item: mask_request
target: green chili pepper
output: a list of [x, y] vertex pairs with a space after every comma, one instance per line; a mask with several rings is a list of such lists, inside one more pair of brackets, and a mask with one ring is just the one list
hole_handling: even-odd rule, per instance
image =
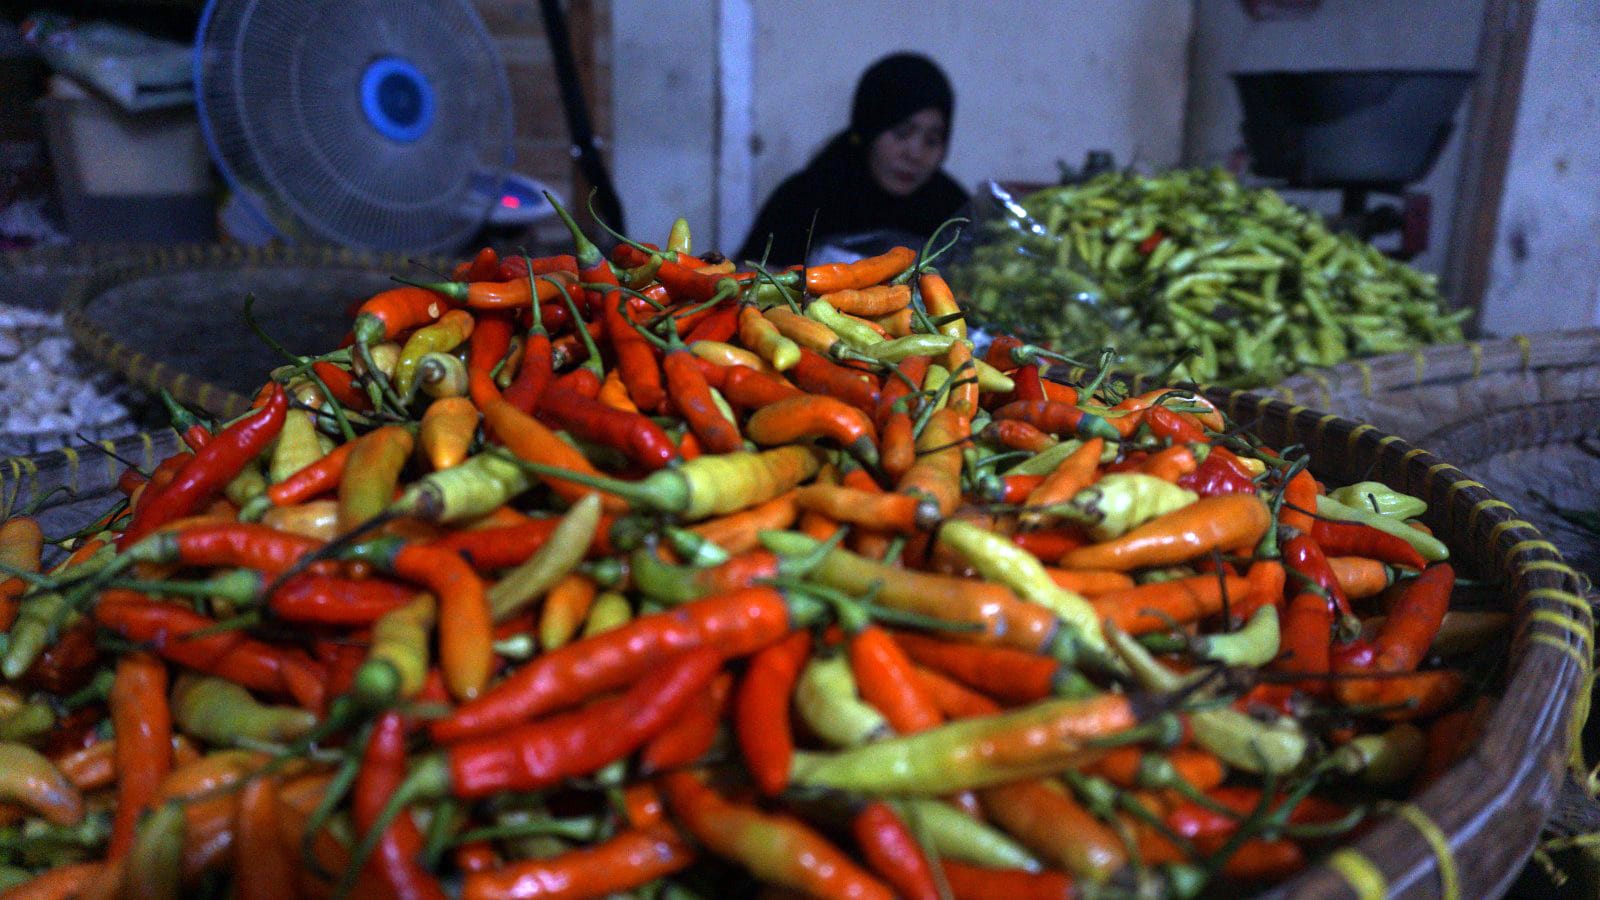
[[478, 453], [457, 465], [430, 473], [412, 484], [387, 509], [388, 514], [412, 515], [429, 521], [447, 523], [473, 518], [492, 512], [531, 487], [533, 479], [516, 463], [496, 453]]
[[1341, 487], [1328, 492], [1329, 497], [1351, 508], [1371, 510], [1381, 515], [1401, 520], [1417, 517], [1425, 513], [1428, 507], [1426, 502], [1413, 496], [1401, 493], [1379, 482], [1367, 481]]
[[1278, 655], [1281, 638], [1279, 617], [1276, 606], [1264, 605], [1253, 614], [1244, 627], [1234, 632], [1193, 637], [1191, 646], [1198, 657], [1231, 666], [1263, 667]]
[[801, 719], [811, 731], [828, 743], [838, 747], [854, 747], [888, 735], [890, 728], [883, 714], [860, 698], [848, 659], [841, 653], [825, 653], [814, 657], [806, 664], [795, 686], [794, 702]]
[[1381, 786], [1402, 784], [1409, 780], [1421, 766], [1427, 751], [1427, 740], [1423, 731], [1412, 723], [1402, 722], [1383, 733], [1361, 735], [1341, 746], [1330, 755], [1327, 763], [1336, 770], [1352, 775], [1359, 775], [1363, 782]]
[[172, 711], [174, 721], [188, 734], [212, 744], [231, 745], [244, 741], [266, 743], [282, 743], [295, 740], [309, 732], [317, 723], [317, 715], [302, 708], [261, 705], [245, 688], [224, 679], [186, 674], [178, 678], [173, 688]]
[[590, 493], [573, 504], [546, 542], [527, 560], [507, 574], [488, 589], [488, 599], [496, 622], [505, 621], [552, 587], [575, 568], [585, 555], [598, 529], [602, 504], [598, 494]]
[[881, 335], [866, 324], [852, 319], [839, 311], [824, 299], [818, 298], [806, 306], [805, 315], [833, 330], [852, 350], [863, 351], [882, 341]]
[[1000, 869], [1019, 869], [1030, 872], [1040, 871], [1043, 867], [1037, 858], [1013, 838], [941, 800], [915, 798], [901, 800], [891, 803], [903, 820], [927, 840], [938, 857], [953, 859], [979, 866]]
[[[1193, 711], [1188, 718], [1197, 742], [1234, 767], [1253, 772], [1287, 773], [1297, 767], [1308, 751], [1308, 738], [1293, 720], [1285, 718], [1270, 723], [1260, 721], [1232, 707], [1217, 707]], [[1107, 639], [1145, 688], [1174, 694], [1186, 688], [1186, 680], [1166, 668], [1132, 637], [1109, 623], [1106, 627]]]
[[1103, 656], [1107, 648], [1099, 626], [1097, 613], [1085, 597], [1056, 585], [1037, 558], [1005, 537], [969, 521], [954, 519], [945, 522], [938, 532], [938, 541], [955, 550], [985, 578], [1006, 585], [1023, 598], [1051, 609], [1073, 632], [1073, 637], [1085, 651]]
[[888, 340], [881, 340], [876, 343], [860, 349], [860, 355], [874, 362], [885, 364], [897, 363], [914, 356], [928, 356], [945, 353], [957, 338], [943, 334], [916, 334]]
[[1089, 536], [1096, 541], [1103, 541], [1118, 537], [1149, 521], [1192, 504], [1198, 499], [1198, 494], [1155, 476], [1141, 473], [1112, 473], [1101, 477], [1096, 483], [1080, 491], [1064, 504], [1040, 508], [1038, 512], [1087, 527]]

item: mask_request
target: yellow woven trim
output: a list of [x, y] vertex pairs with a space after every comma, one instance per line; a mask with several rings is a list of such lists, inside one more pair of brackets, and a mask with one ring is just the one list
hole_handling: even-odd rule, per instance
[[1498, 523], [1491, 529], [1490, 536], [1491, 543], [1496, 542], [1504, 531], [1514, 528], [1525, 528], [1533, 531], [1536, 527], [1531, 523], [1525, 520], [1517, 519], [1510, 519]]
[[1265, 395], [1258, 396], [1256, 407], [1256, 412], [1259, 413], [1268, 405], [1274, 401], [1273, 397]]
[[[1548, 600], [1574, 608], [1587, 614], [1591, 613], [1591, 608], [1587, 600], [1576, 594], [1555, 588], [1537, 588], [1527, 592], [1527, 597], [1529, 601]], [[1535, 563], [1530, 563], [1527, 568], [1531, 568]], [[1543, 562], [1554, 562], [1552, 561], [1539, 561]]]
[[1590, 673], [1592, 662], [1591, 658], [1573, 644], [1557, 636], [1541, 632], [1534, 634], [1527, 639], [1530, 644], [1544, 644], [1559, 650], [1571, 657], [1585, 674]]
[[[114, 479], [116, 474], [116, 462], [111, 455], [116, 452], [114, 443], [108, 439], [103, 439], [95, 443], [103, 452], [98, 454], [104, 465], [108, 478]], [[148, 447], [150, 441], [147, 432], [140, 432], [144, 442]]]
[[1518, 573], [1533, 571], [1554, 571], [1564, 575], [1568, 575], [1576, 579], [1580, 577], [1578, 573], [1562, 562], [1555, 560], [1536, 560], [1521, 564], [1517, 568]]
[[1482, 345], [1477, 342], [1470, 342], [1468, 345], [1472, 358], [1472, 367], [1470, 375], [1473, 379], [1479, 378], [1482, 373], [1482, 358], [1483, 352]]
[[1474, 527], [1477, 519], [1482, 512], [1492, 508], [1501, 508], [1512, 509], [1511, 504], [1497, 498], [1491, 498], [1475, 503], [1469, 512], [1467, 528], [1470, 532]]
[[80, 455], [74, 448], [64, 447], [59, 451], [60, 455], [66, 462], [68, 470], [67, 481], [67, 487], [72, 494], [79, 493], [78, 479], [79, 473]]
[[1568, 633], [1578, 637], [1580, 645], [1588, 647], [1592, 638], [1592, 626], [1587, 622], [1554, 610], [1536, 610], [1529, 616], [1525, 629], [1531, 629], [1535, 623], [1543, 623], [1559, 628]]
[[1287, 415], [1289, 418], [1293, 418], [1304, 412], [1308, 411], [1308, 407], [1296, 404], [1298, 405], [1292, 405], [1288, 411]]
[[1378, 867], [1358, 851], [1348, 848], [1342, 848], [1330, 854], [1325, 863], [1327, 867], [1339, 873], [1347, 882], [1355, 892], [1359, 900], [1382, 900], [1388, 895], [1388, 884], [1386, 878]]
[[1422, 383], [1424, 376], [1426, 362], [1426, 358], [1423, 352], [1419, 349], [1413, 351], [1414, 369], [1414, 381], [1418, 386]]
[[1373, 395], [1373, 388], [1372, 369], [1370, 365], [1363, 361], [1356, 361], [1354, 364], [1360, 373], [1362, 380], [1362, 385], [1361, 389], [1364, 397], [1371, 398]]
[[1425, 492], [1431, 490], [1432, 483], [1436, 476], [1442, 471], [1448, 469], [1454, 469], [1453, 464], [1442, 462], [1430, 466], [1426, 471], [1424, 478], [1424, 488]]
[[1482, 483], [1471, 479], [1457, 479], [1449, 485], [1446, 490], [1446, 503], [1451, 502], [1458, 491], [1471, 487], [1482, 488], [1486, 487]]
[[1311, 370], [1305, 374], [1317, 385], [1321, 392], [1322, 401], [1319, 405], [1324, 408], [1331, 408], [1333, 404], [1333, 399], [1331, 382], [1321, 371]]
[[1280, 398], [1287, 403], [1294, 403], [1296, 396], [1294, 391], [1289, 386], [1282, 386], [1279, 390]]
[[1518, 345], [1521, 352], [1521, 357], [1520, 364], [1522, 369], [1527, 370], [1531, 363], [1531, 339], [1526, 335], [1518, 334], [1511, 339]]
[[1347, 448], [1353, 450], [1360, 436], [1366, 432], [1376, 430], [1375, 426], [1367, 423], [1361, 423], [1352, 430], [1347, 439]]
[[1546, 550], [1555, 554], [1559, 554], [1559, 549], [1552, 543], [1547, 540], [1529, 539], [1514, 544], [1508, 551], [1511, 556], [1516, 556], [1528, 549], [1536, 548]]
[[1409, 802], [1396, 806], [1396, 813], [1420, 832], [1432, 849], [1436, 859], [1441, 885], [1441, 897], [1445, 900], [1459, 900], [1460, 894], [1459, 876], [1447, 836], [1442, 831], [1420, 808]]
[[1413, 447], [1404, 454], [1401, 459], [1401, 464], [1408, 464], [1416, 457], [1428, 452], [1425, 448], [1419, 447]]
[[1337, 415], [1331, 413], [1323, 416], [1319, 419], [1314, 428], [1314, 436], [1317, 443], [1319, 444], [1323, 441], [1325, 429], [1328, 424], [1339, 418]]

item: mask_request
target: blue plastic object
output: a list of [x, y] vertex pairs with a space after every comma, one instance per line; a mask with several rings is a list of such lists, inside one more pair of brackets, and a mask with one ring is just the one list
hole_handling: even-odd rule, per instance
[[360, 88], [363, 111], [369, 123], [382, 135], [397, 142], [410, 143], [422, 138], [432, 126], [434, 117], [434, 96], [430, 82], [416, 66], [399, 57], [384, 57], [371, 62], [363, 72]]

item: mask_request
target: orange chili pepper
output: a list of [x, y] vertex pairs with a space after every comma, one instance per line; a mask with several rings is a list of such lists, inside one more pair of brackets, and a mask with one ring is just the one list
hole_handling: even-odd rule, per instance
[[435, 470], [447, 469], [462, 462], [466, 457], [479, 421], [479, 413], [472, 401], [465, 397], [442, 397], [433, 401], [424, 413], [419, 427], [418, 442]]
[[116, 811], [108, 851], [109, 858], [118, 859], [131, 848], [138, 819], [155, 803], [158, 786], [170, 770], [172, 763], [172, 721], [167, 696], [167, 671], [162, 661], [146, 653], [135, 653], [120, 657], [110, 699], [111, 716], [117, 736], [115, 755], [119, 774]]

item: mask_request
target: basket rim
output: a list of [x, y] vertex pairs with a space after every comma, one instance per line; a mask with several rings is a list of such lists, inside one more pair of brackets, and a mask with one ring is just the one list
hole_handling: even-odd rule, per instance
[[230, 270], [245, 267], [322, 266], [396, 272], [416, 261], [444, 269], [454, 263], [449, 259], [417, 256], [400, 251], [371, 251], [320, 245], [177, 244], [156, 246], [131, 245], [118, 255], [71, 281], [63, 295], [60, 308], [68, 334], [91, 358], [152, 395], [164, 389], [180, 402], [222, 419], [232, 419], [249, 410], [251, 399], [151, 356], [122, 342], [119, 337], [95, 322], [87, 313], [93, 302], [110, 291], [143, 278], [182, 272]]
[[1430, 501], [1425, 521], [1453, 544], [1453, 555], [1473, 551], [1484, 573], [1503, 583], [1513, 614], [1515, 630], [1503, 688], [1477, 746], [1440, 779], [1380, 820], [1357, 841], [1343, 845], [1267, 896], [1322, 897], [1373, 896], [1412, 897], [1439, 896], [1448, 882], [1465, 884], [1475, 896], [1502, 894], [1531, 853], [1562, 781], [1573, 733], [1573, 713], [1592, 672], [1594, 620], [1581, 575], [1566, 565], [1559, 551], [1509, 505], [1456, 466], [1375, 426], [1244, 390], [1209, 389], [1206, 395], [1228, 414], [1267, 440], [1310, 447], [1315, 471], [1345, 467], [1347, 474], [1367, 475]]
[[1600, 365], [1600, 326], [1511, 335], [1498, 339], [1431, 345], [1370, 358], [1351, 360], [1334, 367], [1305, 369], [1273, 385], [1249, 390], [1294, 404], [1302, 397], [1324, 409], [1340, 409], [1340, 399], [1373, 399], [1390, 392], [1462, 383], [1495, 374]]

